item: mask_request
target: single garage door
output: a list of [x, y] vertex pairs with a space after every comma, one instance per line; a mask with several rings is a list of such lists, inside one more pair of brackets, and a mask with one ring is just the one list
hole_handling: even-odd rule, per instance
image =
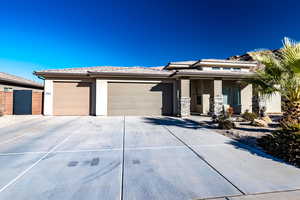
[[91, 87], [91, 83], [85, 82], [54, 82], [54, 100], [53, 105], [54, 111], [54, 115], [90, 115], [90, 105], [91, 97], [90, 99]]
[[128, 83], [112, 82], [108, 84], [108, 115], [173, 115], [173, 83]]

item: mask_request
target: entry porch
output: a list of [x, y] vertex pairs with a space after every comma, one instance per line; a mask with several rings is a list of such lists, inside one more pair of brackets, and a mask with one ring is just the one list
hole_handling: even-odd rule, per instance
[[181, 117], [188, 116], [192, 113], [195, 114], [212, 115], [216, 114], [216, 115], [220, 114], [224, 107], [228, 106], [232, 107], [235, 114], [239, 114], [243, 113], [247, 110], [252, 113], [252, 102], [253, 92], [252, 85], [245, 82], [246, 81], [235, 79], [226, 79], [216, 78], [212, 79], [198, 78], [192, 79], [180, 79], [180, 94], [179, 109]]

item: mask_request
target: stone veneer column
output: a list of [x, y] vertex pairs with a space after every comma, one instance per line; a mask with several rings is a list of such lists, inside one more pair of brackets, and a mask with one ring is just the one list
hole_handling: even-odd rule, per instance
[[213, 86], [211, 101], [211, 114], [214, 115], [220, 115], [223, 109], [223, 102], [222, 85], [222, 80], [220, 79], [217, 79], [213, 80], [213, 82], [212, 86]]
[[181, 79], [180, 82], [180, 91], [179, 108], [179, 113], [181, 117], [185, 117], [190, 116], [190, 100], [191, 102], [190, 93], [190, 80], [188, 79]]

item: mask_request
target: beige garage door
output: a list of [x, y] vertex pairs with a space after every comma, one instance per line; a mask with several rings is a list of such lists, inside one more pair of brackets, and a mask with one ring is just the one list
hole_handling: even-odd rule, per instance
[[90, 115], [90, 102], [91, 84], [86, 82], [54, 82], [54, 101], [53, 105], [54, 111], [54, 115]]
[[169, 83], [112, 83], [114, 82], [108, 84], [108, 115], [169, 115], [173, 115], [173, 84]]

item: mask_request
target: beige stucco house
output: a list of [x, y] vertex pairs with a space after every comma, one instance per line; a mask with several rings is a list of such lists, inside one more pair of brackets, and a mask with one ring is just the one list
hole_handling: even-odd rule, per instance
[[[45, 80], [44, 105], [44, 115], [95, 115], [99, 116], [116, 115], [161, 115], [188, 116], [192, 113], [205, 114], [216, 114], [220, 113], [224, 105], [231, 105], [234, 109], [235, 113], [242, 113], [247, 110], [252, 111], [253, 105], [253, 90], [252, 85], [245, 82], [248, 78], [254, 74], [253, 70], [257, 68], [258, 64], [256, 61], [242, 61], [207, 59], [195, 61], [172, 62], [163, 67], [93, 67], [61, 69], [38, 71], [34, 73]], [[274, 113], [280, 113], [281, 109], [269, 107], [268, 111]], [[272, 105], [278, 105], [278, 98], [269, 99]]]

